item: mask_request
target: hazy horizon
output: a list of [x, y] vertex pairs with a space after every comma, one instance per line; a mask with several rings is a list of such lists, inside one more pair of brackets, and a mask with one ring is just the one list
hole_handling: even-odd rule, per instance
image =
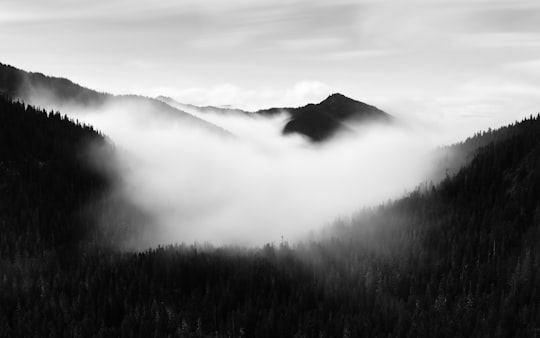
[[223, 3], [211, 0], [178, 2], [162, 0], [148, 4], [142, 1], [63, 1], [7, 0], [0, 4], [0, 36], [2, 61], [23, 69], [67, 78], [84, 86], [116, 94], [167, 95], [183, 103], [202, 105], [230, 105], [244, 109], [297, 106], [320, 101], [332, 92], [339, 92], [357, 100], [374, 105], [391, 114], [426, 125], [445, 135], [447, 142], [454, 142], [482, 129], [500, 126], [537, 112], [540, 102], [537, 93], [540, 89], [540, 3], [533, 1], [414, 1], [404, 4], [397, 1], [340, 1], [330, 4], [320, 1], [260, 1], [256, 3], [240, 0]]

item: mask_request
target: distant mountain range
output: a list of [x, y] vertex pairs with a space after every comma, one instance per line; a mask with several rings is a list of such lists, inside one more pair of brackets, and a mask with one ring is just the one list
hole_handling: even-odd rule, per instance
[[319, 142], [327, 140], [339, 131], [351, 130], [350, 126], [354, 124], [377, 123], [389, 123], [393, 121], [393, 117], [376, 107], [357, 101], [339, 93], [335, 93], [319, 103], [315, 104], [311, 103], [301, 107], [287, 107], [266, 109], [250, 112], [238, 109], [224, 108], [208, 106], [202, 107], [180, 103], [169, 97], [159, 96], [157, 99], [179, 109], [195, 113], [199, 113], [216, 112], [226, 114], [235, 114], [269, 116], [284, 113], [288, 115], [287, 121], [283, 128], [283, 134], [297, 133], [304, 135], [314, 142]]
[[282, 130], [284, 134], [298, 133], [305, 136], [315, 143], [327, 140], [340, 131], [352, 130], [349, 126], [374, 122], [379, 123], [387, 123], [393, 120], [390, 115], [375, 107], [352, 99], [337, 93], [331, 95], [320, 103], [296, 107], [273, 108], [250, 112], [238, 109], [214, 107], [210, 106], [201, 107], [181, 103], [167, 97], [161, 96], [155, 99], [141, 96], [129, 95], [113, 95], [86, 88], [64, 78], [52, 77], [39, 73], [27, 72], [11, 66], [0, 63], [0, 92], [7, 95], [44, 108], [66, 110], [71, 104], [91, 108], [99, 108], [107, 102], [122, 103], [135, 102], [140, 109], [145, 109], [154, 114], [163, 114], [186, 120], [203, 127], [224, 132], [221, 128], [195, 116], [194, 113], [220, 112], [226, 114], [235, 114], [269, 116], [284, 113], [288, 115], [287, 120]]
[[157, 96], [156, 99], [168, 104], [178, 109], [191, 113], [212, 113], [210, 112], [225, 114], [240, 114], [253, 115], [253, 113], [244, 110], [232, 108], [227, 107], [227, 108], [222, 107], [210, 106], [200, 106], [189, 104], [181, 103], [170, 97], [164, 96]]

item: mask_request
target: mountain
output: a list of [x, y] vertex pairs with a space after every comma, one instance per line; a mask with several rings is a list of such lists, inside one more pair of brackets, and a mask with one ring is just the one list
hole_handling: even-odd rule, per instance
[[177, 102], [170, 98], [162, 96], [155, 99], [134, 95], [113, 95], [96, 91], [79, 85], [67, 79], [47, 76], [43, 74], [23, 71], [12, 66], [0, 63], [0, 93], [22, 100], [27, 103], [50, 109], [72, 112], [74, 107], [88, 109], [101, 109], [107, 104], [116, 104], [131, 110], [134, 106], [155, 116], [163, 115], [168, 117], [172, 116], [201, 127], [209, 129], [225, 135], [229, 133], [221, 128], [195, 116], [202, 113], [215, 112], [225, 114], [240, 114], [246, 116], [265, 116], [278, 114], [284, 112], [288, 115], [287, 123], [283, 127], [283, 134], [297, 133], [305, 136], [314, 142], [321, 142], [327, 140], [340, 131], [352, 131], [351, 127], [368, 123], [388, 123], [394, 120], [391, 116], [375, 107], [352, 99], [340, 94], [333, 94], [321, 102], [294, 108], [273, 108], [250, 112], [237, 109], [215, 107], [209, 106], [201, 107]]
[[[115, 97], [85, 89], [67, 80], [34, 75], [22, 86], [19, 78], [25, 74], [9, 68], [1, 72], [0, 125], [0, 337], [111, 336], [240, 336], [273, 337], [299, 336], [356, 337], [534, 337], [540, 326], [540, 246], [540, 114], [498, 129], [479, 133], [463, 142], [441, 149], [446, 173], [439, 184], [421, 188], [403, 198], [372, 209], [363, 210], [349, 220], [336, 222], [325, 233], [307, 242], [290, 246], [285, 242], [247, 249], [218, 248], [182, 245], [162, 247], [142, 252], [117, 251], [111, 227], [98, 226], [94, 219], [103, 217], [121, 226], [123, 234], [133, 232], [136, 215], [114, 200], [101, 200], [113, 183], [110, 175], [94, 165], [92, 158], [104, 155], [88, 153], [88, 143], [114, 151], [103, 135], [56, 112], [48, 112], [11, 99], [20, 96], [19, 88], [51, 87], [56, 100], [95, 107], [108, 103], [109, 97], [118, 104], [133, 102], [138, 106], [161, 107], [145, 97]], [[344, 106], [357, 106], [356, 101], [339, 96], [311, 106], [325, 107], [320, 114], [349, 122]], [[280, 110], [274, 109], [259, 114], [274, 114]], [[168, 112], [177, 114], [179, 110], [169, 107]]]
[[297, 133], [304, 135], [316, 142], [323, 141], [331, 137], [337, 132], [343, 130], [348, 130], [351, 124], [380, 123], [388, 123], [392, 121], [392, 117], [386, 113], [373, 106], [352, 99], [338, 93], [331, 95], [320, 103], [316, 104], [309, 104], [305, 106], [297, 108], [273, 108], [256, 112], [263, 115], [271, 114], [270, 115], [285, 111], [291, 116], [284, 128], [284, 134]]
[[112, 98], [112, 95], [95, 91], [81, 86], [65, 78], [51, 77], [40, 73], [28, 72], [18, 69], [12, 66], [0, 63], [0, 92], [12, 97], [20, 99], [26, 102], [31, 102], [33, 98], [44, 101], [56, 101], [65, 104], [77, 104], [87, 106], [91, 105], [96, 106], [104, 104], [106, 100]]
[[338, 93], [331, 95], [320, 103], [314, 104], [308, 104], [304, 106], [295, 108], [273, 108], [260, 110], [253, 112], [249, 112], [238, 109], [222, 108], [209, 106], [201, 107], [180, 103], [171, 98], [161, 96], [156, 98], [174, 107], [188, 112], [204, 114], [210, 112], [222, 114], [240, 114], [246, 116], [271, 116], [283, 113], [287, 114], [287, 121], [283, 128], [283, 134], [297, 133], [305, 136], [314, 142], [321, 142], [329, 139], [338, 132], [343, 131], [352, 131], [351, 127], [373, 123], [389, 123], [394, 120], [390, 115], [375, 107], [352, 99]]
[[47, 109], [58, 110], [74, 115], [76, 111], [88, 109], [98, 111], [106, 107], [113, 107], [117, 109], [137, 110], [158, 117], [172, 117], [186, 123], [224, 135], [231, 136], [228, 132], [210, 123], [155, 99], [136, 95], [113, 95], [96, 91], [79, 85], [67, 79], [47, 76], [43, 74], [23, 71], [12, 66], [0, 63], [0, 93], [16, 99], [22, 100], [26, 103]]
[[260, 248], [240, 249], [181, 245], [162, 247], [141, 252], [122, 252], [111, 246], [107, 227], [96, 227], [91, 216], [118, 212], [120, 208], [113, 201], [104, 209], [96, 203], [111, 184], [107, 175], [91, 166], [84, 145], [93, 142], [108, 148], [106, 139], [90, 127], [78, 124], [57, 113], [46, 112], [0, 95], [0, 337], [111, 336], [160, 336], [205, 337], [211, 336], [288, 337], [293, 336], [358, 337], [534, 337], [540, 326], [540, 246], [540, 114], [493, 132], [483, 133], [464, 143], [468, 147], [480, 146], [456, 174], [447, 176], [440, 184], [415, 191], [403, 198], [372, 209], [363, 210], [349, 220], [337, 222], [322, 235], [307, 242], [290, 246], [285, 241]]

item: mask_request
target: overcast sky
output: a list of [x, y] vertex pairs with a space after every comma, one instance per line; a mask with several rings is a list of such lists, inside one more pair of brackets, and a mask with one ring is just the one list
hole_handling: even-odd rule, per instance
[[1, 0], [0, 5], [0, 61], [25, 69], [68, 78], [85, 86], [114, 93], [135, 93], [153, 96], [163, 94], [187, 103], [221, 105], [229, 104], [248, 109], [272, 106], [295, 106], [323, 99], [332, 92], [338, 92], [379, 107], [397, 116], [413, 118], [428, 125], [458, 128], [466, 135], [477, 129], [507, 123], [540, 110], [540, 1], [505, 0], [402, 1], [212, 0]]

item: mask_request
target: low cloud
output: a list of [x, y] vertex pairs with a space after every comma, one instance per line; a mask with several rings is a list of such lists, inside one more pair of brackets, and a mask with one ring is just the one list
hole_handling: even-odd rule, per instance
[[269, 242], [278, 242], [282, 239], [293, 241], [321, 228], [338, 218], [349, 216], [364, 206], [375, 205], [391, 198], [397, 198], [423, 180], [430, 165], [427, 155], [434, 143], [426, 142], [425, 133], [398, 126], [374, 126], [358, 129], [356, 134], [342, 135], [321, 146], [316, 146], [299, 136], [284, 136], [280, 133], [286, 115], [269, 118], [232, 114], [205, 113], [205, 119], [231, 132], [235, 137], [225, 137], [180, 119], [157, 119], [143, 109], [133, 109], [124, 105], [110, 104], [103, 110], [83, 114], [83, 120], [95, 126], [110, 136], [119, 149], [114, 164], [121, 174], [114, 195], [119, 196], [148, 217], [144, 236], [130, 240], [131, 247], [141, 249], [162, 244], [185, 242], [209, 242], [217, 245], [230, 244], [259, 245]]

